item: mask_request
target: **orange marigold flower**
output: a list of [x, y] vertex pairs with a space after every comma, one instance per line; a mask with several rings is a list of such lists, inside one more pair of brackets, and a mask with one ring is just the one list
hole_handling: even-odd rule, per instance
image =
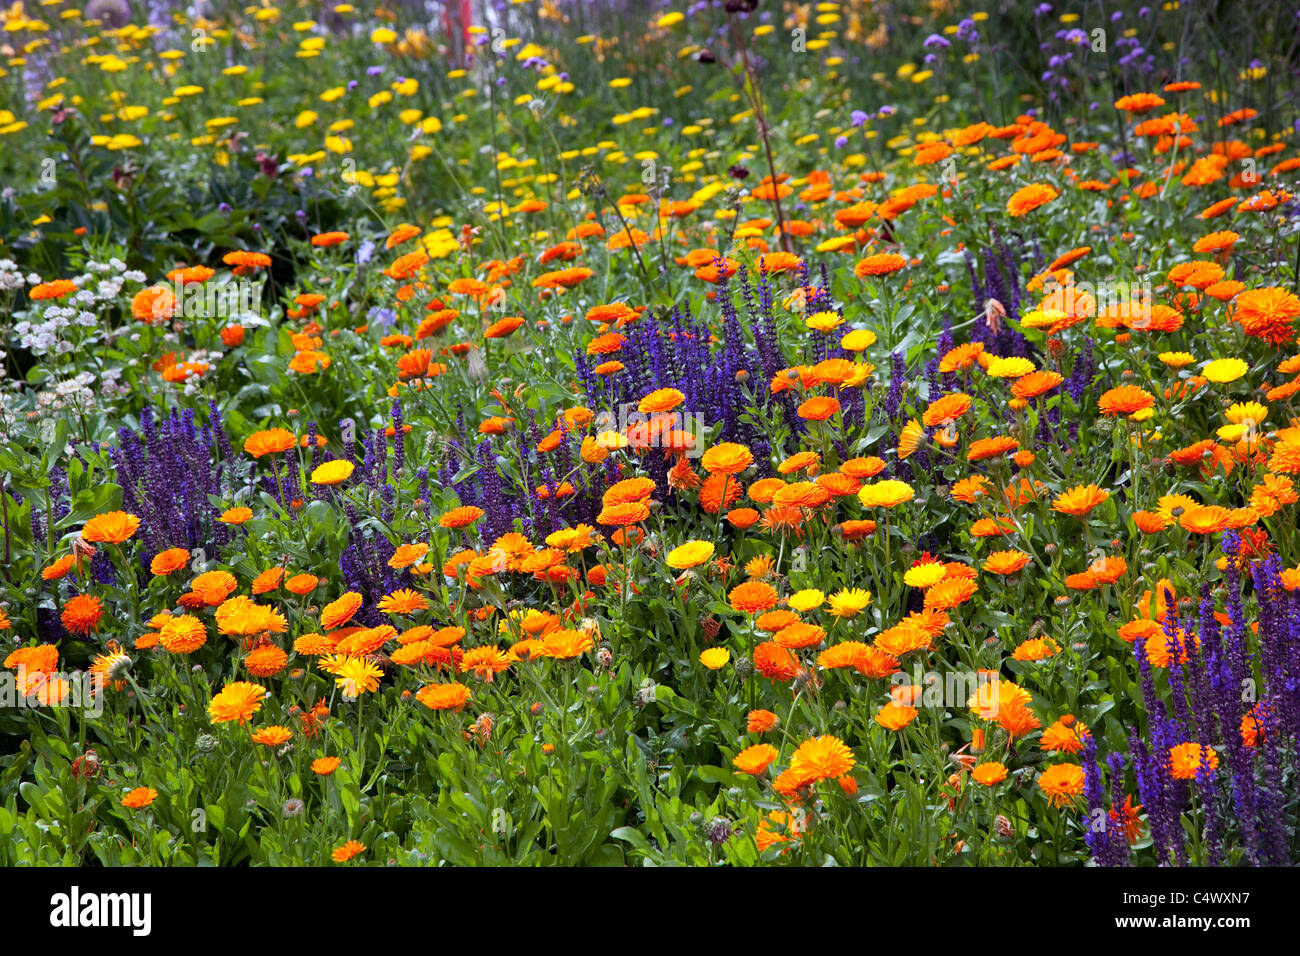
[[967, 460], [976, 461], [988, 459], [1014, 450], [1019, 447], [1019, 441], [1013, 438], [1002, 436], [989, 438], [972, 441], [967, 451]]
[[1077, 719], [1072, 715], [1066, 714], [1045, 729], [1040, 742], [1040, 747], [1047, 752], [1079, 753], [1085, 745], [1085, 738], [1091, 735], [1087, 725]]
[[710, 475], [734, 475], [748, 468], [754, 461], [752, 454], [746, 446], [737, 443], [723, 442], [710, 448], [704, 453], [701, 464]]
[[64, 279], [60, 279], [35, 285], [28, 291], [29, 298], [35, 301], [52, 300], [62, 299], [76, 291], [78, 287], [72, 280]]
[[466, 686], [457, 682], [443, 684], [430, 684], [420, 689], [415, 695], [416, 699], [422, 704], [432, 710], [448, 710], [459, 713], [471, 698], [471, 690]]
[[150, 564], [151, 573], [156, 576], [166, 576], [184, 567], [190, 560], [190, 552], [183, 548], [173, 548], [162, 551], [155, 555]]
[[1059, 646], [1051, 638], [1033, 638], [1022, 642], [1014, 649], [1012, 656], [1013, 660], [1028, 662], [1046, 660], [1059, 652]]
[[421, 542], [410, 544], [403, 544], [397, 547], [387, 563], [389, 567], [400, 570], [410, 567], [418, 563], [428, 552], [430, 546]]
[[268, 454], [280, 454], [296, 446], [296, 439], [292, 432], [282, 428], [256, 431], [246, 439], [243, 447], [246, 452], [256, 458], [260, 458]]
[[772, 586], [764, 582], [758, 581], [748, 581], [734, 587], [728, 595], [729, 603], [733, 609], [750, 614], [756, 614], [760, 612], [769, 610], [775, 606], [778, 600], [778, 594]]
[[1109, 498], [1109, 492], [1090, 484], [1085, 486], [1076, 486], [1058, 495], [1053, 502], [1053, 510], [1079, 518], [1085, 517], [1089, 512]]
[[984, 352], [984, 343], [967, 343], [953, 348], [944, 355], [940, 362], [940, 372], [949, 374], [968, 369], [972, 367]]
[[1030, 184], [1015, 192], [1008, 200], [1006, 208], [1009, 215], [1017, 218], [1054, 200], [1059, 196], [1059, 192], [1048, 184]]
[[1186, 780], [1194, 779], [1202, 766], [1213, 772], [1218, 766], [1218, 755], [1214, 748], [1193, 742], [1176, 745], [1170, 749], [1169, 762], [1171, 774], [1175, 779]]
[[299, 574], [291, 577], [285, 581], [284, 585], [285, 589], [296, 595], [304, 596], [314, 590], [320, 580], [316, 576], [309, 574]]
[[1048, 797], [1051, 803], [1057, 807], [1064, 807], [1072, 803], [1075, 798], [1082, 793], [1084, 784], [1084, 771], [1079, 765], [1066, 763], [1050, 766], [1039, 775], [1038, 785]]
[[132, 537], [138, 529], [140, 522], [137, 516], [121, 511], [114, 511], [92, 517], [84, 526], [81, 535], [84, 540], [94, 542], [121, 543]]
[[852, 752], [840, 738], [832, 735], [825, 735], [803, 741], [792, 756], [789, 769], [800, 776], [813, 782], [829, 778], [837, 778], [851, 771], [855, 763]]
[[977, 585], [973, 580], [949, 577], [927, 591], [924, 600], [924, 608], [939, 611], [945, 611], [961, 605], [973, 597], [978, 589]]
[[891, 701], [880, 709], [874, 717], [876, 722], [887, 730], [900, 731], [910, 724], [918, 714], [917, 709], [909, 705]]
[[1154, 403], [1154, 396], [1139, 387], [1131, 385], [1124, 385], [1106, 391], [1099, 399], [1099, 409], [1105, 416], [1131, 415], [1152, 407]]
[[500, 673], [508, 669], [513, 659], [513, 654], [501, 651], [498, 647], [488, 645], [474, 648], [465, 652], [460, 664], [465, 671], [473, 671], [479, 678], [491, 683], [495, 674]]
[[88, 635], [97, 630], [103, 615], [103, 607], [99, 598], [91, 595], [78, 595], [71, 598], [65, 603], [61, 615], [62, 625], [75, 634]]
[[1247, 335], [1260, 339], [1275, 347], [1279, 347], [1292, 341], [1296, 333], [1291, 323], [1300, 315], [1300, 298], [1288, 290], [1280, 287], [1269, 287], [1242, 292], [1236, 297], [1230, 313], [1232, 318], [1240, 324]]
[[873, 644], [868, 646], [855, 663], [854, 668], [859, 674], [874, 679], [882, 679], [898, 672], [900, 666], [897, 657], [887, 651]]
[[802, 669], [791, 651], [772, 641], [765, 641], [754, 647], [753, 662], [756, 670], [765, 677], [774, 681], [787, 682], [793, 679]]
[[151, 286], [140, 291], [132, 298], [132, 314], [135, 319], [151, 324], [169, 319], [173, 316], [177, 304], [174, 292], [166, 286]]
[[261, 708], [266, 689], [262, 686], [252, 682], [236, 681], [226, 684], [221, 691], [212, 698], [208, 708], [210, 717], [213, 723], [237, 722], [242, 724], [248, 721]]
[[270, 257], [263, 253], [235, 250], [224, 255], [222, 261], [227, 265], [248, 270], [255, 270], [269, 267], [272, 263]]
[[192, 615], [187, 614], [173, 616], [165, 622], [159, 630], [159, 644], [170, 653], [185, 655], [192, 653], [202, 647], [207, 642], [207, 632], [202, 620]]
[[1050, 391], [1063, 383], [1064, 377], [1053, 371], [1035, 371], [1015, 380], [1012, 386], [1012, 393], [1014, 397], [1027, 400], [1038, 397]]
[[1140, 92], [1122, 97], [1114, 103], [1115, 108], [1130, 113], [1139, 115], [1164, 105], [1166, 101], [1161, 97], [1155, 94]]
[[971, 408], [971, 400], [969, 396], [962, 393], [952, 393], [930, 403], [922, 417], [922, 424], [928, 427], [938, 427], [954, 421], [964, 415]]
[[292, 738], [293, 734], [292, 730], [281, 725], [273, 725], [261, 729], [252, 734], [250, 738], [254, 743], [274, 749], [282, 746]]
[[155, 789], [147, 787], [138, 787], [133, 789], [121, 799], [121, 806], [130, 809], [140, 809], [150, 806], [159, 794]]
[[1030, 562], [1030, 556], [1017, 550], [996, 551], [988, 556], [983, 566], [984, 570], [994, 574], [1005, 575], [1013, 574], [1025, 567]]
[[636, 501], [610, 505], [605, 505], [597, 518], [597, 523], [608, 526], [626, 527], [646, 520], [650, 514], [650, 507], [643, 501]]
[[1198, 505], [1185, 510], [1178, 520], [1179, 525], [1184, 529], [1194, 534], [1216, 534], [1228, 527], [1232, 517], [1231, 510], [1221, 506], [1213, 505]]
[[[791, 253], [780, 251], [763, 254], [759, 256], [755, 264], [756, 271], [776, 274], [797, 270], [802, 266], [803, 262], [799, 257]], [[753, 195], [758, 195], [756, 190]]]
[[190, 587], [192, 592], [200, 599], [203, 604], [214, 607], [222, 603], [237, 587], [237, 581], [229, 572], [222, 570], [215, 570], [200, 574], [192, 581]]
[[776, 748], [769, 744], [757, 744], [747, 748], [736, 755], [732, 761], [734, 767], [741, 773], [757, 776], [762, 775], [779, 754]]
[[244, 666], [253, 677], [271, 677], [283, 671], [287, 664], [288, 656], [286, 651], [274, 644], [268, 642], [261, 644], [255, 648], [244, 658]]
[[797, 410], [798, 416], [803, 419], [813, 421], [825, 421], [840, 411], [840, 403], [836, 398], [827, 396], [814, 396], [801, 403]]
[[881, 253], [864, 258], [855, 265], [854, 272], [858, 278], [891, 274], [904, 268], [907, 264], [907, 259], [901, 255], [890, 253]]
[[340, 627], [349, 621], [361, 606], [363, 601], [362, 596], [357, 592], [349, 591], [324, 607], [321, 612], [321, 624], [324, 629], [331, 630]]
[[367, 849], [366, 845], [356, 840], [350, 840], [342, 845], [334, 849], [331, 856], [334, 862], [341, 863], [349, 861], [363, 852]]

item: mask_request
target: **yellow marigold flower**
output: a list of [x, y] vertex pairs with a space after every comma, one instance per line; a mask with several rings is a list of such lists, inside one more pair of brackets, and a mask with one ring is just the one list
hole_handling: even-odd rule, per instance
[[352, 475], [355, 466], [352, 462], [344, 460], [331, 460], [323, 463], [312, 471], [311, 480], [313, 484], [329, 486], [340, 484], [345, 481]]
[[1245, 361], [1235, 358], [1213, 360], [1202, 369], [1202, 376], [1212, 382], [1224, 384], [1229, 383], [1245, 375], [1250, 368]]
[[789, 607], [793, 610], [801, 613], [813, 610], [821, 606], [825, 599], [825, 595], [819, 589], [809, 588], [798, 591], [790, 596], [787, 602]]
[[871, 592], [858, 588], [846, 588], [831, 595], [828, 600], [831, 614], [839, 618], [850, 619], [855, 617], [871, 603]]
[[347, 658], [336, 673], [336, 685], [342, 689], [344, 698], [356, 698], [364, 693], [376, 691], [384, 672], [376, 665], [367, 660], [359, 658]]
[[877, 339], [876, 333], [866, 329], [856, 329], [845, 334], [841, 339], [840, 346], [847, 351], [860, 352], [874, 344]]
[[905, 482], [894, 480], [886, 480], [872, 484], [864, 485], [858, 492], [859, 499], [864, 506], [870, 508], [878, 507], [891, 508], [904, 503], [913, 499], [915, 494], [914, 489]]
[[947, 571], [943, 564], [936, 562], [926, 562], [909, 568], [904, 577], [904, 583], [909, 586], [924, 590], [938, 584], [945, 578]]
[[714, 647], [704, 650], [700, 655], [700, 662], [707, 668], [711, 670], [718, 670], [726, 665], [730, 660], [730, 654], [728, 649], [721, 647]]
[[684, 570], [696, 567], [708, 561], [713, 555], [715, 549], [713, 543], [705, 541], [689, 541], [670, 551], [666, 559], [668, 566], [677, 570]]
[[991, 361], [985, 370], [990, 377], [1016, 379], [1035, 371], [1035, 366], [1033, 362], [1025, 358], [1013, 356], [1004, 358], [996, 358]]

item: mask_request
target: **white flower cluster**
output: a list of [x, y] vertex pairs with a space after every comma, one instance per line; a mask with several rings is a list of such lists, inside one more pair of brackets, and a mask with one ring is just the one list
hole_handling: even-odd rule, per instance
[[23, 287], [25, 279], [17, 265], [12, 259], [0, 259], [0, 292], [13, 291]]
[[[113, 257], [107, 262], [89, 261], [82, 274], [71, 279], [78, 290], [61, 300], [30, 310], [24, 319], [14, 326], [20, 345], [35, 355], [62, 354], [72, 351], [76, 346], [61, 333], [74, 326], [93, 328], [98, 325], [98, 307], [117, 302], [126, 282], [143, 283], [146, 277], [139, 270], [127, 270], [125, 262]], [[11, 260], [0, 261], [0, 289], [9, 288], [4, 283], [16, 280], [19, 288], [23, 280]], [[34, 287], [43, 281], [39, 275], [26, 276], [26, 282]]]
[[67, 409], [82, 411], [88, 411], [95, 405], [95, 393], [92, 386], [95, 381], [95, 375], [88, 371], [83, 371], [74, 376], [38, 393], [36, 399], [38, 408], [48, 411]]
[[41, 314], [41, 320], [33, 323], [25, 319], [15, 324], [14, 331], [19, 337], [19, 345], [38, 356], [52, 352], [60, 354], [72, 351], [75, 346], [60, 334], [82, 315], [90, 315], [90, 324], [94, 325], [94, 314], [81, 312], [73, 308], [53, 304], [45, 307]]

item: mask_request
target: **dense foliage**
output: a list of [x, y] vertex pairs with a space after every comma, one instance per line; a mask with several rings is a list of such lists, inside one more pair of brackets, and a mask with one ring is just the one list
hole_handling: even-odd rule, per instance
[[1294, 861], [1300, 746], [1300, 544], [1294, 529], [1300, 468], [1295, 11], [1197, 3], [1116, 6], [515, 0], [511, 3], [170, 5], [25, 0], [4, 9], [0, 54], [0, 475], [0, 864], [1028, 865], [1285, 864]]

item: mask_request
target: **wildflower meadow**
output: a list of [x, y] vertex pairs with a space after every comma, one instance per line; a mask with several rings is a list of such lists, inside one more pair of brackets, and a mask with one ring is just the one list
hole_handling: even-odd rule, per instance
[[1300, 10], [1293, 4], [835, 0], [384, 0], [380, 3], [0, 0], [0, 866], [1249, 867], [1300, 863], [1300, 489]]

